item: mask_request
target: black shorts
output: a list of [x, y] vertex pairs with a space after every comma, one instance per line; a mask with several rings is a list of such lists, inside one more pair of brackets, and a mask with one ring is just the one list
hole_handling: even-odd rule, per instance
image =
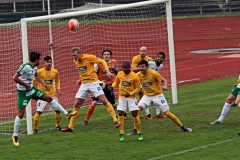
[[[103, 90], [105, 95], [107, 99], [111, 104], [115, 104], [115, 96], [114, 91], [112, 91], [108, 90], [108, 89], [107, 85]], [[93, 101], [98, 101], [100, 100], [96, 97], [92, 97], [93, 99]]]

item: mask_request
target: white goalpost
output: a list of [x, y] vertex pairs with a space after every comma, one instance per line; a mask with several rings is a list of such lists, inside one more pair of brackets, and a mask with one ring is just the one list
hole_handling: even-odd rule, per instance
[[[101, 53], [103, 49], [110, 49], [114, 53], [112, 58], [117, 60], [120, 70], [122, 62], [127, 60], [131, 62], [133, 56], [138, 55], [141, 46], [146, 46], [148, 49], [148, 55], [154, 59], [157, 57], [157, 53], [161, 51], [166, 54], [166, 58], [163, 69], [161, 71], [161, 75], [168, 80], [172, 91], [166, 97], [169, 102], [174, 104], [178, 103], [175, 62], [174, 47], [172, 20], [171, 0], [150, 0], [141, 2], [106, 7], [106, 4], [86, 6], [82, 9], [82, 7], [65, 10], [57, 14], [21, 19], [19, 34], [21, 34], [22, 59], [21, 63], [28, 62], [28, 53], [31, 51], [37, 51], [43, 54], [42, 58], [46, 55], [50, 55], [54, 57], [54, 67], [58, 69], [61, 81], [61, 91], [66, 96], [58, 97], [63, 107], [68, 108], [72, 108], [77, 87], [74, 82], [79, 78], [70, 53], [72, 47], [79, 46], [83, 53], [90, 53], [101, 57]], [[32, 114], [36, 111], [35, 102], [31, 102], [26, 108], [27, 134], [32, 134]], [[72, 18], [79, 20], [80, 26], [77, 32], [70, 32], [67, 27], [67, 21]], [[92, 101], [89, 97], [84, 104], [88, 104]], [[12, 120], [17, 115], [12, 115]], [[49, 112], [45, 108], [44, 113]], [[18, 66], [15, 66], [15, 72]], [[51, 46], [48, 45], [51, 41]]]

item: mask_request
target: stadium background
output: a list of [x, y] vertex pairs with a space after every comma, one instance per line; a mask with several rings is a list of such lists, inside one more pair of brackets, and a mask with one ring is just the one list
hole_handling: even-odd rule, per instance
[[[223, 1], [214, 0], [210, 1], [189, 1], [185, 0], [180, 2], [172, 0], [172, 4], [173, 16], [182, 16], [184, 18], [174, 19], [173, 22], [175, 49], [177, 76], [178, 85], [182, 85], [204, 81], [224, 77], [234, 76], [238, 74], [240, 68], [239, 61], [239, 57], [229, 58], [225, 53], [211, 54], [190, 54], [189, 52], [193, 50], [215, 48], [239, 48], [240, 40], [240, 29], [239, 31], [240, 23], [240, 19], [238, 15], [240, 11], [240, 2], [236, 0], [229, 1], [232, 2], [227, 4]], [[22, 18], [43, 15], [47, 15], [47, 11], [42, 11], [42, 1], [37, 1], [33, 2], [16, 2], [16, 12], [13, 12], [13, 3], [1, 3], [0, 12], [0, 23], [6, 23], [18, 21]], [[72, 4], [62, 0], [57, 1], [51, 1], [51, 13], [54, 14], [65, 8], [71, 8]], [[74, 100], [75, 90], [73, 93], [61, 98], [66, 99], [63, 107], [71, 107]], [[1, 102], [0, 109], [6, 108], [6, 104], [9, 99], [1, 95]], [[74, 7], [78, 7], [83, 5], [85, 1], [74, 1]], [[72, 71], [70, 77], [78, 78], [74, 67], [72, 67]], [[61, 83], [65, 85], [73, 85], [75, 82], [75, 78], [71, 81]], [[17, 114], [11, 111], [12, 116], [6, 115], [1, 115], [1, 117], [13, 117]], [[71, 57], [66, 57], [60, 64], [64, 64], [64, 61], [71, 61]], [[134, 50], [137, 55], [140, 46], [136, 45]], [[119, 3], [128, 3], [135, 2], [137, 1], [117, 1]], [[66, 74], [64, 69], [60, 70], [60, 76]], [[105, 1], [103, 0], [103, 3], [116, 3], [116, 1]], [[3, 86], [1, 89], [1, 93], [3, 93], [7, 86]], [[6, 57], [2, 56], [1, 64], [3, 64]], [[4, 84], [5, 78], [0, 80]], [[87, 1], [90, 2], [99, 2], [97, 1]], [[238, 54], [233, 52], [231, 55]], [[210, 17], [205, 16], [210, 14]], [[103, 49], [99, 47], [98, 50]], [[12, 98], [13, 96], [7, 95]], [[189, 15], [191, 18], [187, 18]], [[151, 55], [155, 55], [152, 52]], [[58, 69], [60, 66], [56, 66]], [[62, 91], [64, 92], [64, 86]]]

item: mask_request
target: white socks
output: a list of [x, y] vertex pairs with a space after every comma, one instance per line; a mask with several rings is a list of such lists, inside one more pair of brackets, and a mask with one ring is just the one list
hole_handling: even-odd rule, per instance
[[67, 116], [68, 112], [56, 101], [53, 99], [49, 104], [50, 106], [61, 112], [65, 115]]
[[148, 107], [144, 109], [147, 116], [148, 115], [150, 114], [149, 109], [149, 107]]
[[[160, 114], [160, 107], [156, 105], [156, 115]], [[146, 115], [150, 114], [149, 109], [149, 107], [148, 107], [144, 109], [146, 113]]]
[[16, 116], [14, 124], [14, 129], [13, 136], [18, 136], [18, 132], [20, 125], [21, 119], [17, 116]]
[[224, 119], [230, 110], [231, 106], [232, 105], [226, 102], [225, 103], [222, 110], [221, 115], [218, 120], [219, 122], [223, 122]]

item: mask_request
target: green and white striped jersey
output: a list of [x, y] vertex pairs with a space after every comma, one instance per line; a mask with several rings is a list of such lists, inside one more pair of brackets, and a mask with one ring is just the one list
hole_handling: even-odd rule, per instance
[[[22, 64], [17, 71], [17, 74], [18, 72], [21, 76], [18, 78], [25, 83], [30, 85], [31, 87], [33, 86], [32, 81], [37, 71], [38, 67], [36, 66], [32, 68], [32, 67], [29, 62]], [[23, 86], [24, 85], [17, 84], [17, 88], [18, 90], [22, 90], [23, 91], [27, 89]]]
[[148, 62], [148, 66], [149, 68], [154, 70], [158, 72], [160, 72], [161, 68], [163, 68], [163, 64], [161, 63], [158, 67], [156, 64], [156, 60], [149, 60]]

